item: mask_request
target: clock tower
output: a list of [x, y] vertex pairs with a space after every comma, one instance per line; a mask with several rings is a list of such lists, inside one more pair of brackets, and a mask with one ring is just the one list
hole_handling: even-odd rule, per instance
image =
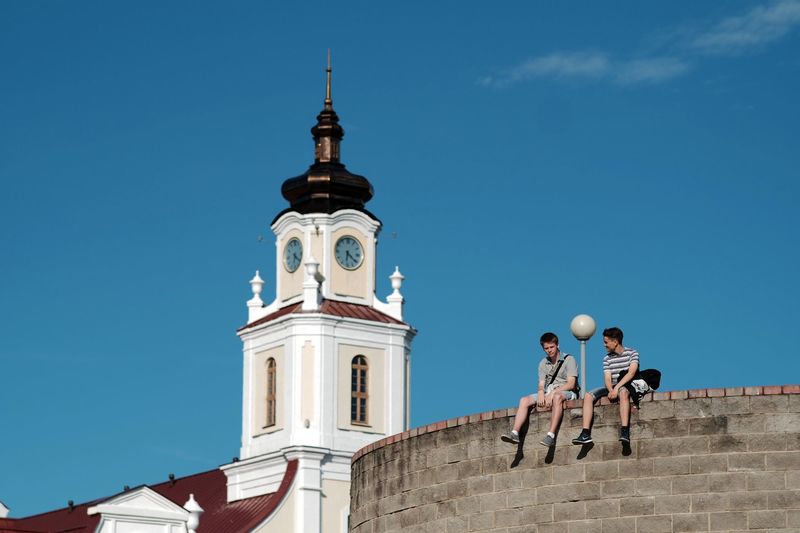
[[392, 291], [384, 302], [376, 296], [376, 253], [381, 221], [364, 207], [374, 194], [368, 178], [350, 172], [340, 160], [340, 145], [344, 135], [331, 98], [331, 68], [328, 64], [324, 106], [311, 130], [315, 145], [314, 163], [301, 175], [285, 180], [280, 192], [290, 205], [273, 219], [271, 228], [276, 237], [275, 299], [267, 305], [260, 297], [265, 284], [258, 271], [251, 281], [253, 296], [248, 302], [248, 323], [237, 332], [243, 343], [243, 394], [242, 445], [239, 460], [222, 467], [227, 477], [229, 502], [277, 492], [289, 464], [296, 460], [297, 470], [288, 497], [258, 532], [346, 533], [349, 504], [350, 462], [353, 453], [371, 442], [408, 429], [410, 350], [415, 331], [403, 320], [402, 276], [397, 268], [389, 277]]

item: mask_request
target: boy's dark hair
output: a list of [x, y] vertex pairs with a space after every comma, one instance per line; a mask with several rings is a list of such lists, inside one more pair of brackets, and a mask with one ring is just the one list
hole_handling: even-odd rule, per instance
[[554, 343], [557, 345], [559, 344], [559, 340], [558, 338], [554, 333], [550, 332], [545, 332], [540, 338], [540, 345], [543, 345], [545, 343]]
[[604, 337], [607, 337], [617, 341], [617, 342], [622, 343], [623, 339], [623, 332], [620, 328], [616, 327], [612, 327], [610, 328], [604, 329], [603, 334]]

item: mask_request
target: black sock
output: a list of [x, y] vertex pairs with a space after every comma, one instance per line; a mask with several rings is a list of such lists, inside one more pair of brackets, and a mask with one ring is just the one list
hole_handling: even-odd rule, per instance
[[624, 430], [629, 430], [629, 426], [621, 426], [621, 429]]
[[591, 435], [591, 431], [590, 429], [582, 428], [581, 436], [582, 435], [589, 436]]

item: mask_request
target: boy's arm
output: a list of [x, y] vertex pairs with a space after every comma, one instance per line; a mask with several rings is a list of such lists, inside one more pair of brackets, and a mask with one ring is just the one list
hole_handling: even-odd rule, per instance
[[553, 392], [560, 391], [571, 391], [575, 389], [576, 384], [577, 380], [577, 376], [568, 376], [565, 384], [553, 390]]
[[612, 374], [611, 371], [605, 371], [604, 374], [604, 382], [606, 389], [610, 391], [613, 390], [612, 378]]
[[545, 384], [544, 380], [540, 380], [538, 384], [537, 399], [537, 404], [541, 407], [545, 405], [545, 395], [544, 390]]
[[617, 389], [614, 388], [612, 382], [612, 374], [610, 370], [604, 371], [604, 379], [605, 387], [609, 392], [607, 397], [611, 400], [615, 400], [617, 396]]
[[639, 353], [635, 350], [631, 350], [625, 353], [629, 353], [630, 362], [628, 370], [624, 376], [621, 375], [616, 386], [617, 393], [626, 384], [633, 380], [635, 376], [638, 371], [639, 365]]
[[626, 374], [619, 379], [617, 384], [615, 388], [618, 391], [627, 383], [633, 380], [638, 370], [638, 362], [632, 361], [630, 365], [628, 370]]

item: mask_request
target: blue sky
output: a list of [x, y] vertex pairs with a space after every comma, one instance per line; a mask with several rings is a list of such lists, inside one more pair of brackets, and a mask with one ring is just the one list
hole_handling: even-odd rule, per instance
[[[798, 383], [800, 372], [795, 346], [800, 324], [797, 245], [800, 145], [800, 1], [560, 3], [513, 2], [490, 6], [483, 2], [316, 3], [270, 6], [260, 2], [0, 2], [0, 245], [0, 414], [0, 498], [17, 517], [113, 493], [123, 488], [213, 468], [239, 453], [241, 400], [241, 346], [234, 330], [245, 322], [250, 279], [257, 268], [274, 292], [274, 248], [269, 223], [286, 205], [279, 192], [282, 180], [303, 172], [314, 156], [309, 129], [322, 106], [326, 49], [333, 48], [333, 100], [346, 132], [341, 154], [349, 169], [370, 178], [376, 193], [368, 208], [385, 223], [379, 245], [379, 295], [391, 293], [388, 277], [396, 264], [405, 275], [406, 317], [419, 330], [412, 356], [412, 425], [508, 406], [534, 386], [539, 334], [553, 329], [567, 352], [579, 351], [568, 327], [574, 314], [591, 313], [600, 328], [618, 324], [646, 366], [664, 370], [663, 389]], [[600, 384], [602, 345], [598, 335], [589, 342], [588, 385]]]

